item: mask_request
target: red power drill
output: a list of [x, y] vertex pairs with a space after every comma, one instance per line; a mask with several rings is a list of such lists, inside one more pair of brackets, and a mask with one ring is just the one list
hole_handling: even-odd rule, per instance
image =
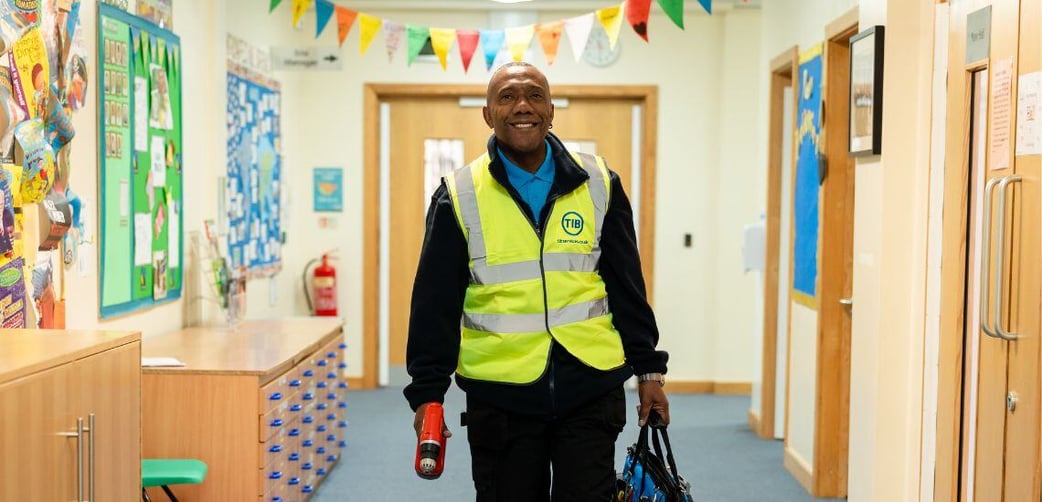
[[441, 404], [432, 402], [426, 406], [420, 436], [418, 442], [415, 461], [415, 470], [420, 477], [426, 479], [438, 479], [443, 472], [447, 438], [443, 436], [444, 424], [444, 412]]

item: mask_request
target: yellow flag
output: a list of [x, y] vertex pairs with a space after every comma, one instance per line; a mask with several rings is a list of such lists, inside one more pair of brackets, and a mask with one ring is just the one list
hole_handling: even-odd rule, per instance
[[311, 6], [314, 0], [293, 0], [293, 26], [298, 26], [301, 19], [303, 15]]
[[506, 43], [513, 57], [513, 60], [519, 62], [523, 60], [525, 53], [528, 49], [535, 32], [535, 25], [528, 25], [520, 27], [505, 29], [505, 35]]
[[447, 54], [451, 49], [456, 37], [456, 29], [430, 28], [430, 34], [432, 47], [438, 58], [444, 71], [447, 67]]
[[381, 19], [369, 15], [364, 13], [359, 13], [358, 17], [360, 28], [360, 54], [364, 55], [370, 44], [381, 27], [383, 23]]
[[611, 48], [614, 49], [617, 44], [622, 23], [623, 17], [623, 8], [625, 4], [621, 4], [620, 6], [603, 9], [596, 11], [597, 17], [609, 38]]

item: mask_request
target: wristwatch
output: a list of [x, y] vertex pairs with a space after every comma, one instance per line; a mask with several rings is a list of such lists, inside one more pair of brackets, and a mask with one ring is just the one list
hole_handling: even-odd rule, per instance
[[665, 379], [663, 373], [648, 373], [644, 374], [638, 375], [638, 383], [641, 384], [651, 381], [657, 382], [661, 386], [665, 386]]

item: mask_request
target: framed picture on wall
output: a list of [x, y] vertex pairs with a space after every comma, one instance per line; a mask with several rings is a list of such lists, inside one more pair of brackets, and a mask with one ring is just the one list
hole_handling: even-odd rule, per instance
[[874, 26], [858, 34], [850, 39], [850, 93], [849, 153], [853, 155], [880, 155], [881, 149], [883, 78], [884, 26]]

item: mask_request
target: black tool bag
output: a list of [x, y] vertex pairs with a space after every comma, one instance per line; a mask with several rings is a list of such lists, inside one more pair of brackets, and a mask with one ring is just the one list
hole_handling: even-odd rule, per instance
[[[616, 502], [693, 502], [689, 483], [678, 473], [670, 444], [666, 426], [656, 412], [652, 411], [646, 423], [640, 430], [637, 443], [629, 447], [623, 470], [617, 477]], [[649, 447], [649, 435], [652, 440]]]

